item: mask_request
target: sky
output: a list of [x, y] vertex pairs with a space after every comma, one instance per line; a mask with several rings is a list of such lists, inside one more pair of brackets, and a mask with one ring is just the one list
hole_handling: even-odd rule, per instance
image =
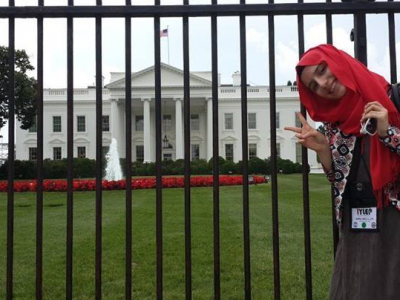
[[[67, 82], [66, 19], [44, 19], [44, 88], [65, 88]], [[268, 20], [266, 16], [246, 17], [247, 78], [250, 85], [269, 85], [268, 47]], [[95, 19], [74, 19], [74, 88], [84, 88], [95, 83]], [[294, 67], [298, 60], [297, 16], [276, 16], [275, 24], [276, 85], [283, 85], [295, 79]], [[240, 71], [240, 50], [239, 17], [218, 17], [218, 69], [223, 83], [232, 83], [232, 74], [236, 71]], [[390, 79], [387, 14], [369, 14], [367, 18], [368, 65], [371, 70], [382, 75], [388, 80]], [[124, 48], [125, 30], [124, 19], [120, 18], [103, 19], [102, 45], [103, 49], [103, 74], [107, 84], [110, 79], [110, 72], [124, 72], [125, 55]], [[209, 17], [195, 17], [189, 19], [190, 71], [211, 71], [211, 22]], [[153, 26], [153, 19], [149, 18], [132, 19], [132, 70], [135, 72], [153, 65], [154, 61]], [[178, 68], [183, 68], [182, 18], [161, 18], [161, 30], [168, 27], [169, 39], [161, 38], [161, 61], [168, 64], [168, 43], [169, 45], [169, 63]], [[26, 49], [32, 63], [36, 68], [37, 52], [37, 23], [35, 19], [16, 19], [16, 49]], [[334, 15], [333, 20], [333, 45], [353, 55], [354, 46], [349, 37], [353, 24], [353, 15]], [[325, 15], [304, 16], [305, 36], [305, 49], [326, 42], [325, 23]], [[0, 45], [8, 46], [8, 19], [0, 19]], [[400, 60], [400, 20], [396, 15], [396, 49], [398, 60]], [[16, 6], [37, 6], [37, 0], [15, 0]], [[45, 0], [45, 6], [67, 5], [68, 0]], [[125, 0], [103, 0], [103, 5], [124, 5]], [[155, 1], [147, 0], [132, 0], [132, 5], [152, 5]], [[75, 0], [75, 5], [95, 5], [96, 0]], [[161, 5], [182, 4], [182, 0], [162, 0]], [[219, 0], [218, 4], [238, 4], [240, 0]], [[210, 4], [211, 0], [192, 0], [189, 4]], [[8, 140], [6, 127], [0, 130], [4, 143]], [[0, 0], [0, 6], [8, 6], [8, 0]], [[263, 3], [267, 1], [249, 0], [246, 3]], [[286, 3], [294, 1], [281, 0], [274, 3]], [[28, 74], [36, 78], [36, 70]], [[321, 2], [308, 0], [304, 2]]]

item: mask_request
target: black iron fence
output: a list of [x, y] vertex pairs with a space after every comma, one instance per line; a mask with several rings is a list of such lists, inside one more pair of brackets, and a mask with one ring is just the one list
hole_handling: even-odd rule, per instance
[[[220, 238], [218, 164], [219, 148], [218, 123], [218, 91], [217, 20], [219, 16], [240, 16], [241, 113], [243, 177], [243, 228], [244, 250], [244, 299], [251, 299], [251, 270], [250, 261], [248, 163], [246, 44], [246, 16], [264, 16], [268, 17], [269, 43], [269, 84], [272, 169], [271, 182], [272, 186], [274, 293], [275, 299], [280, 299], [280, 280], [278, 202], [276, 134], [275, 55], [274, 17], [280, 15], [295, 15], [298, 20], [299, 57], [304, 51], [304, 15], [322, 14], [326, 16], [327, 43], [332, 43], [332, 14], [354, 14], [355, 56], [366, 64], [366, 13], [388, 14], [391, 81], [397, 82], [396, 63], [394, 13], [400, 12], [400, 2], [345, 1], [339, 4], [328, 0], [324, 3], [304, 3], [300, 0], [296, 3], [276, 4], [271, 0], [264, 4], [246, 4], [244, 0], [234, 5], [218, 5], [216, 0], [212, 0], [212, 5], [189, 5], [189, 0], [184, 0], [183, 5], [162, 6], [158, 0], [151, 6], [133, 6], [130, 0], [126, 0], [126, 6], [102, 6], [102, 0], [96, 0], [97, 6], [74, 6], [74, 0], [68, 0], [68, 6], [46, 7], [43, 0], [38, 0], [37, 7], [16, 7], [13, 0], [9, 0], [9, 7], [0, 7], [0, 18], [9, 18], [9, 57], [10, 73], [8, 162], [10, 166], [8, 175], [7, 244], [7, 268], [6, 291], [7, 299], [13, 299], [14, 185], [13, 163], [15, 159], [14, 146], [15, 112], [14, 108], [15, 98], [14, 88], [15, 18], [37, 18], [38, 48], [37, 74], [39, 95], [37, 105], [37, 213], [36, 236], [36, 299], [42, 299], [43, 291], [43, 146], [43, 18], [67, 18], [67, 149], [68, 165], [66, 263], [66, 299], [72, 299], [73, 281], [73, 173], [73, 63], [74, 19], [88, 17], [96, 19], [96, 180], [96, 248], [95, 271], [95, 297], [99, 300], [102, 296], [102, 152], [102, 18], [125, 17], [126, 81], [126, 181], [131, 182], [131, 144], [132, 140], [131, 99], [131, 18], [150, 17], [154, 19], [155, 102], [156, 110], [156, 277], [157, 299], [163, 299], [163, 280], [162, 171], [161, 100], [160, 17], [183, 17], [184, 75], [184, 140], [185, 174], [185, 286], [186, 300], [192, 297], [190, 158], [190, 97], [189, 74], [189, 17], [205, 16], [211, 18], [212, 74], [213, 175], [214, 273], [214, 299], [221, 299], [220, 278]], [[308, 176], [307, 167], [303, 170], [304, 233], [306, 299], [312, 299], [311, 250], [310, 231]], [[126, 299], [132, 299], [132, 191], [129, 183], [126, 187], [126, 254], [125, 291]], [[308, 165], [307, 152], [303, 147], [303, 167]], [[335, 246], [337, 242], [337, 231], [334, 231]]]

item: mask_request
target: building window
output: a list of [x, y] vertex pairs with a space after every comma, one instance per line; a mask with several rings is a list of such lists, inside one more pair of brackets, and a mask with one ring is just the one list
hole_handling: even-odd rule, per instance
[[53, 116], [53, 132], [60, 132], [62, 131], [61, 122], [61, 116]]
[[199, 144], [192, 144], [191, 147], [191, 159], [194, 160], [198, 160], [200, 158], [199, 155], [199, 148], [200, 150]]
[[163, 156], [163, 160], [172, 160], [172, 154], [170, 153], [164, 153]]
[[29, 132], [32, 133], [38, 132], [37, 131], [37, 119], [36, 115], [33, 119], [33, 122], [30, 128], [29, 127]]
[[107, 115], [103, 116], [102, 117], [102, 131], [104, 132], [108, 132], [110, 131], [109, 116]]
[[301, 122], [296, 112], [295, 115], [295, 126], [297, 127], [301, 127]]
[[225, 122], [225, 130], [233, 130], [233, 113], [226, 113], [224, 114]]
[[255, 129], [257, 128], [256, 123], [256, 113], [249, 113], [248, 116], [248, 129]]
[[53, 147], [53, 160], [61, 160], [62, 158], [62, 148], [60, 147]]
[[276, 129], [279, 129], [280, 127], [280, 114], [278, 111], [276, 114]]
[[163, 115], [163, 127], [165, 131], [171, 131], [172, 129], [172, 116], [170, 115]]
[[138, 131], [143, 131], [144, 125], [144, 123], [143, 116], [141, 116], [137, 115], [135, 118], [135, 130]]
[[85, 116], [77, 116], [77, 131], [80, 132], [86, 132], [86, 127]]
[[248, 148], [249, 154], [249, 159], [256, 158], [257, 156], [257, 144], [249, 144], [249, 150]]
[[136, 148], [136, 161], [141, 162], [145, 161], [144, 160], [144, 146], [142, 145], [137, 145]]
[[296, 143], [296, 162], [298, 163], [302, 163], [302, 145], [300, 143]]
[[229, 161], [233, 161], [234, 157], [233, 146], [233, 144], [225, 144], [225, 159]]
[[36, 160], [37, 158], [37, 148], [35, 147], [30, 147], [29, 150], [29, 160]]
[[276, 144], [276, 149], [277, 157], [281, 157], [281, 144], [279, 143]]
[[199, 121], [199, 115], [197, 114], [191, 114], [190, 124], [191, 130], [195, 130], [196, 131], [200, 130]]
[[77, 147], [77, 157], [80, 158], [86, 158], [86, 147]]

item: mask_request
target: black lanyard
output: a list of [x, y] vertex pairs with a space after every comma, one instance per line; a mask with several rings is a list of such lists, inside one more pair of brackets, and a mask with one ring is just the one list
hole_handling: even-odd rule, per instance
[[365, 141], [364, 153], [361, 153], [361, 146], [363, 142], [363, 138], [357, 137], [356, 144], [353, 153], [353, 157], [349, 175], [347, 179], [345, 194], [344, 193], [345, 197], [349, 200], [350, 206], [355, 207], [372, 206], [376, 206], [376, 200], [373, 192], [372, 181], [369, 165], [367, 161], [369, 158], [369, 137], [364, 137]]

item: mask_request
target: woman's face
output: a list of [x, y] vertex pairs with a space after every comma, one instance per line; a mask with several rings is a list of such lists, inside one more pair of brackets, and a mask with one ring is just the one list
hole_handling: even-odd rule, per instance
[[319, 96], [326, 99], [331, 100], [339, 100], [344, 96], [346, 92], [346, 88], [335, 76], [331, 71], [325, 62], [321, 62], [320, 64], [311, 66], [306, 66], [303, 71], [300, 78], [303, 84], [312, 91]]

